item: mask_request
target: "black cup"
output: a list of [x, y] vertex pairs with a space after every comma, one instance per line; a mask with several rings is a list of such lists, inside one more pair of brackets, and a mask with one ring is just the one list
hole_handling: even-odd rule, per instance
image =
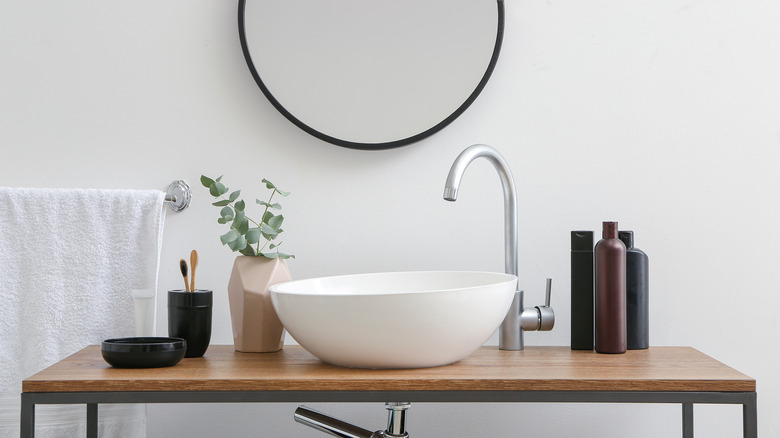
[[180, 290], [169, 290], [168, 295], [168, 333], [170, 337], [182, 338], [186, 340], [186, 358], [202, 357], [208, 348], [211, 336], [213, 295], [211, 290], [198, 290], [191, 292]]

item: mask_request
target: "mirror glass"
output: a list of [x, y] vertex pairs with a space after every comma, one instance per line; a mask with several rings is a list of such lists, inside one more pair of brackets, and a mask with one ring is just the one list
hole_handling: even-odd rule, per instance
[[249, 68], [262, 91], [275, 107], [291, 121], [311, 134], [331, 143], [358, 149], [383, 149], [405, 145], [426, 137], [446, 126], [468, 107], [485, 85], [498, 57], [503, 31], [503, 1], [489, 0], [239, 0], [239, 28], [242, 46]]

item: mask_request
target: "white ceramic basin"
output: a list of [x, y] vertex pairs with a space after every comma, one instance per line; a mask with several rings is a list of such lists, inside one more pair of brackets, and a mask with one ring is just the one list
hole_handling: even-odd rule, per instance
[[292, 337], [304, 348], [323, 361], [336, 365], [361, 368], [420, 368], [450, 364], [467, 356], [483, 344], [500, 325], [513, 299], [517, 281], [517, 276], [500, 273], [456, 271], [435, 271], [362, 274], [319, 278], [281, 283], [270, 287], [271, 299], [281, 321]]

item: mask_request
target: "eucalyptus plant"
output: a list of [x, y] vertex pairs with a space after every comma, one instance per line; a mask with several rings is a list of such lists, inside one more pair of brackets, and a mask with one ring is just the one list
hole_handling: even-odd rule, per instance
[[291, 193], [281, 190], [265, 178], [261, 180], [271, 192], [267, 202], [256, 198], [256, 203], [264, 207], [260, 222], [246, 216], [245, 210], [246, 204], [244, 200], [239, 198], [241, 191], [237, 189], [226, 196], [230, 190], [221, 182], [222, 176], [214, 179], [201, 175], [201, 184], [209, 189], [210, 194], [217, 200], [211, 204], [221, 208], [218, 223], [231, 226], [229, 231], [220, 236], [221, 243], [228, 246], [232, 251], [248, 256], [261, 256], [271, 259], [278, 258], [282, 259], [295, 258], [294, 255], [284, 253], [279, 251], [280, 243], [271, 242], [276, 240], [283, 231], [281, 227], [285, 217], [277, 212], [283, 207], [277, 202], [272, 201], [277, 194], [285, 198]]

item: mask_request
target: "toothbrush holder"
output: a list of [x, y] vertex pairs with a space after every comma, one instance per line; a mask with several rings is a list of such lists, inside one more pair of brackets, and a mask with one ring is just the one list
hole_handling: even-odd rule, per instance
[[185, 358], [193, 358], [202, 357], [209, 346], [211, 334], [213, 294], [211, 290], [198, 290], [191, 292], [183, 290], [168, 290], [168, 333], [170, 337], [182, 338], [186, 340], [186, 349]]

